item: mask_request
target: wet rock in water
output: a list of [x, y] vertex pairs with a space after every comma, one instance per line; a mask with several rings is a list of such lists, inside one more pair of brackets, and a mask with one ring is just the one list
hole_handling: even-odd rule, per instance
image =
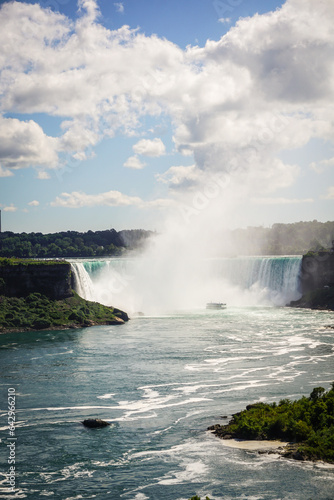
[[85, 427], [92, 428], [100, 428], [108, 426], [110, 426], [110, 423], [100, 419], [87, 419], [82, 422], [82, 423]]

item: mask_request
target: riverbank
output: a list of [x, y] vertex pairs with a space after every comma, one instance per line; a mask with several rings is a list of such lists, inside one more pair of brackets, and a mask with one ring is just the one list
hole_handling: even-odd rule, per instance
[[253, 441], [255, 447], [257, 442], [269, 443], [274, 440], [281, 442], [282, 447], [279, 452], [283, 457], [299, 460], [319, 460], [334, 464], [334, 383], [327, 393], [323, 387], [315, 387], [309, 397], [303, 397], [295, 402], [284, 398], [277, 404], [258, 403], [247, 406], [245, 410], [235, 414], [227, 425], [216, 424], [208, 428], [214, 435], [225, 440], [232, 440], [236, 442]]
[[57, 300], [53, 300], [40, 293], [32, 293], [25, 297], [14, 297], [0, 296], [0, 333], [7, 333], [24, 331], [47, 330], [52, 330], [87, 327], [99, 325], [118, 325], [123, 324], [128, 320], [128, 316], [125, 312], [115, 308], [105, 306], [96, 302], [91, 302], [81, 298], [76, 292], [72, 291], [72, 296], [64, 299]]

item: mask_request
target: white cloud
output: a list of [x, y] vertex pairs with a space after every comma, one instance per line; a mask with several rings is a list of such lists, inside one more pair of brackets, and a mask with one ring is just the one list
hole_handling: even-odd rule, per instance
[[317, 173], [321, 173], [325, 171], [327, 167], [333, 167], [334, 165], [334, 156], [333, 158], [327, 159], [322, 160], [318, 162], [314, 162], [310, 163], [309, 167]]
[[330, 200], [333, 199], [334, 201], [334, 186], [330, 186], [327, 190], [327, 194], [321, 197], [324, 199], [328, 199]]
[[137, 154], [153, 157], [160, 157], [166, 153], [165, 145], [160, 138], [156, 138], [152, 140], [144, 139], [141, 140], [133, 146], [133, 151]]
[[51, 202], [51, 206], [58, 206], [70, 208], [76, 208], [98, 206], [127, 206], [134, 205], [139, 206], [142, 204], [142, 200], [138, 197], [133, 197], [123, 194], [118, 191], [108, 191], [110, 192], [101, 193], [94, 195], [87, 194], [83, 192], [62, 193], [60, 197], [56, 197], [55, 202]]
[[225, 24], [226, 22], [227, 24], [231, 22], [231, 18], [227, 18], [229, 17], [225, 18], [220, 18], [219, 17], [218, 22]]
[[198, 184], [202, 177], [202, 172], [194, 165], [189, 166], [173, 166], [168, 169], [165, 173], [156, 175], [157, 180], [164, 183], [168, 184], [172, 188], [178, 188], [187, 186], [188, 187]]
[[141, 169], [145, 167], [145, 163], [141, 161], [138, 157], [139, 156], [134, 155], [134, 156], [129, 157], [125, 163], [123, 165], [124, 167], [134, 169]]
[[117, 12], [122, 13], [124, 13], [124, 4], [120, 2], [118, 3], [114, 3], [114, 5], [116, 8]]
[[0, 177], [9, 177], [14, 175], [12, 171], [8, 169], [4, 168], [0, 165]]
[[[218, 41], [208, 40], [204, 47], [189, 47], [184, 50], [165, 39], [145, 35], [126, 26], [112, 32], [100, 24], [97, 3], [92, 0], [80, 0], [81, 14], [75, 22], [40, 6], [16, 2], [3, 4], [0, 11], [0, 34], [1, 108], [3, 113], [45, 113], [63, 119], [60, 137], [49, 137], [36, 122], [5, 118], [0, 118], [0, 162], [4, 169], [32, 166], [43, 167], [43, 171], [57, 166], [58, 155], [85, 158], [104, 137], [113, 137], [117, 132], [133, 136], [145, 115], [169, 117], [173, 125], [175, 146], [178, 151], [193, 154], [196, 168], [193, 173], [170, 170], [165, 176], [171, 187], [187, 188], [202, 181], [203, 176], [224, 172], [236, 177], [251, 190], [268, 192], [293, 183], [299, 175], [298, 166], [285, 164], [277, 159], [280, 151], [301, 148], [313, 137], [331, 141], [334, 136], [334, 34], [332, 26], [334, 3], [329, 1], [289, 0], [275, 12], [241, 19]], [[157, 138], [152, 141], [143, 139], [134, 146], [134, 154], [123, 164], [128, 168], [141, 169], [144, 165], [136, 155], [159, 156], [165, 153], [164, 143]]]
[[51, 178], [50, 174], [48, 172], [44, 171], [38, 171], [37, 176], [38, 179], [42, 180], [46, 180]]
[[265, 197], [261, 198], [253, 198], [251, 201], [256, 204], [265, 205], [281, 205], [292, 204], [309, 203], [313, 203], [314, 199], [310, 198], [302, 199], [294, 199], [279, 197], [281, 198], [272, 198]]
[[32, 120], [26, 121], [21, 121], [17, 119], [3, 118], [0, 115], [0, 160], [6, 171], [9, 168], [13, 167], [18, 168], [42, 165], [49, 167], [54, 167], [57, 163], [58, 159], [55, 151], [55, 147], [57, 143], [57, 139], [49, 137], [44, 133], [42, 128], [37, 123]]
[[9, 206], [5, 206], [3, 209], [3, 211], [8, 212], [13, 212], [17, 211], [17, 207], [15, 207], [13, 203]]
[[109, 206], [118, 207], [135, 206], [139, 208], [146, 208], [150, 207], [163, 208], [167, 208], [172, 204], [171, 200], [161, 198], [153, 200], [145, 201], [138, 197], [126, 195], [118, 191], [111, 191], [94, 195], [93, 195], [82, 192], [63, 193], [52, 202], [51, 201], [51, 206], [57, 207], [76, 208], [99, 206]]
[[33, 207], [39, 206], [40, 203], [36, 200], [34, 200], [28, 203], [29, 206], [35, 206]]

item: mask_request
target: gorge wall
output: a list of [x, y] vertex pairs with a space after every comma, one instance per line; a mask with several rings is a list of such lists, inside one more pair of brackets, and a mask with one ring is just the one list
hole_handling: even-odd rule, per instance
[[54, 300], [64, 299], [73, 295], [71, 284], [71, 265], [66, 262], [34, 261], [26, 262], [7, 259], [0, 263], [0, 294], [10, 297], [24, 297], [32, 293], [38, 292]]
[[334, 287], [334, 252], [320, 252], [313, 255], [303, 255], [300, 273], [300, 283], [301, 293], [304, 295], [317, 289], [322, 289], [325, 287]]

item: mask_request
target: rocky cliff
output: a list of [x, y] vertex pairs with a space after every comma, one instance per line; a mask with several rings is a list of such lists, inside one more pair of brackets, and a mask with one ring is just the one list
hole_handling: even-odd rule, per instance
[[325, 287], [334, 287], [334, 252], [319, 252], [315, 254], [308, 254], [303, 256], [302, 260], [300, 277], [301, 291], [303, 295], [318, 289], [322, 289]]
[[295, 307], [318, 309], [334, 310], [334, 251], [320, 252], [303, 256], [302, 261], [300, 275], [300, 289], [302, 296], [299, 300], [291, 302], [288, 306]]
[[37, 292], [46, 296], [51, 299], [56, 300], [64, 299], [73, 295], [71, 287], [71, 268], [70, 264], [66, 262], [50, 261], [23, 261], [12, 259], [1, 259], [0, 264], [0, 294], [10, 297], [24, 297], [32, 293]]

